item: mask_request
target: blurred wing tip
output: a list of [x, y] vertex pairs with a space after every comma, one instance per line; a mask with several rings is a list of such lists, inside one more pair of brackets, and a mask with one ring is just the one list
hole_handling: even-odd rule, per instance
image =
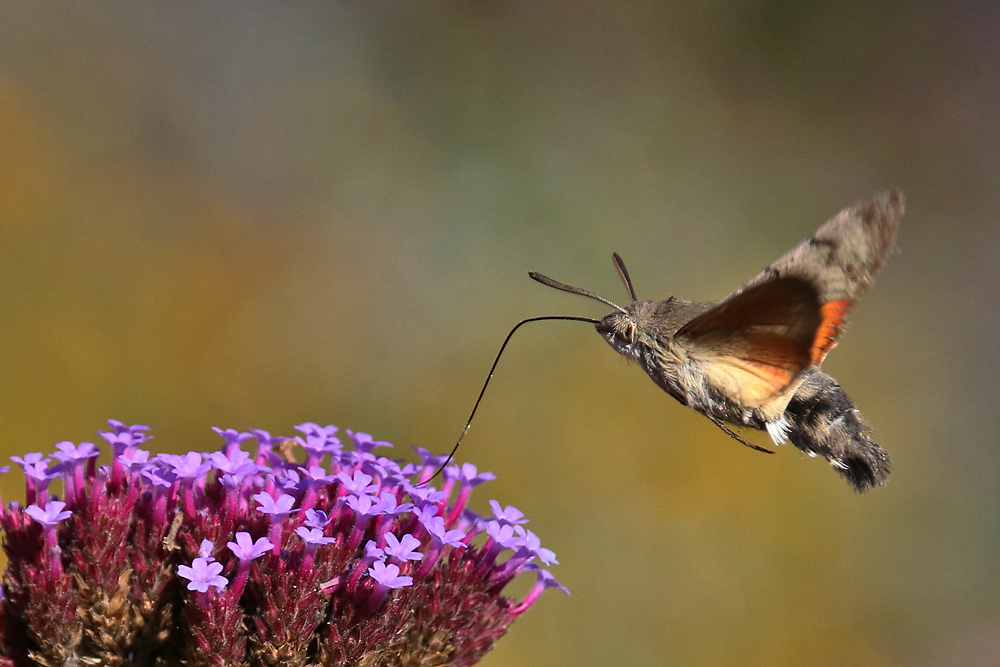
[[877, 193], [871, 198], [860, 203], [856, 209], [867, 224], [873, 227], [882, 229], [882, 244], [886, 247], [893, 245], [902, 217], [905, 212], [905, 196], [899, 188], [888, 188]]
[[902, 215], [905, 211], [905, 196], [903, 191], [897, 187], [888, 187], [876, 193], [873, 199], [884, 207], [893, 211], [898, 215]]

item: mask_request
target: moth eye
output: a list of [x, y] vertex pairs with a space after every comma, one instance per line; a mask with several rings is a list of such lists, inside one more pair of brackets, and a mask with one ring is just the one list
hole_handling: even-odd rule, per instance
[[625, 342], [629, 344], [633, 343], [635, 331], [634, 325], [628, 324], [622, 328], [619, 335]]

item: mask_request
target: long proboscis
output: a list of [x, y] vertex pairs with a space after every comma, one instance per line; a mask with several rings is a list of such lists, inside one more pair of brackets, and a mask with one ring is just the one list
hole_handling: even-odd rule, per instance
[[451, 451], [444, 462], [438, 468], [431, 477], [421, 483], [421, 485], [426, 485], [435, 478], [449, 465], [470, 428], [473, 419], [486, 391], [487, 386], [492, 378], [499, 361], [506, 347], [514, 333], [522, 326], [528, 323], [548, 320], [565, 321], [578, 321], [596, 324], [600, 321], [591, 318], [572, 316], [542, 316], [525, 319], [516, 324], [509, 332], [500, 348], [467, 421], [460, 435]]

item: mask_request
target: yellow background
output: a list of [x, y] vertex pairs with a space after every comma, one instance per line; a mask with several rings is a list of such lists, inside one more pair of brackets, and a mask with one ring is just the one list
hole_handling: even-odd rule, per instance
[[[821, 665], [903, 666], [1000, 664], [1000, 469], [997, 374], [1000, 271], [1000, 13], [988, 3], [868, 2], [424, 2], [212, 3], [188, 1], [138, 3], [0, 2], [0, 424], [3, 456], [51, 449], [57, 440], [92, 440], [107, 418], [152, 425], [157, 450], [208, 450], [221, 442], [209, 427], [263, 428], [287, 435], [302, 420], [337, 424], [397, 443], [444, 451], [454, 442], [508, 327], [522, 318], [546, 314], [604, 315], [606, 307], [530, 282], [529, 269], [624, 301], [609, 254], [623, 254], [641, 298], [720, 299], [843, 207], [887, 184], [901, 186], [909, 197], [898, 254], [854, 311], [850, 330], [825, 365], [864, 411], [895, 465], [889, 486], [859, 497], [825, 464], [784, 446], [774, 457], [754, 453], [674, 402], [581, 323], [534, 324], [515, 336], [460, 455], [500, 477], [473, 496], [480, 511], [491, 496], [519, 507], [563, 564], [552, 569], [574, 595], [546, 594], [483, 662], [484, 666]], [[21, 474], [15, 470], [0, 482], [5, 501], [22, 497]]]

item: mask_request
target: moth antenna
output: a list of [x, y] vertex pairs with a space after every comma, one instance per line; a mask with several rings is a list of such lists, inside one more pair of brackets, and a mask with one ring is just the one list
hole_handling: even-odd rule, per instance
[[513, 335], [521, 326], [528, 323], [549, 320], [576, 321], [598, 324], [599, 320], [590, 318], [571, 316], [542, 316], [523, 320], [514, 326], [509, 332], [499, 350], [467, 421], [450, 453], [443, 464], [439, 466], [432, 476], [417, 485], [424, 486], [437, 477], [452, 460], [465, 436], [469, 430], [474, 417], [505, 348]]
[[529, 272], [529, 276], [533, 279], [543, 284], [554, 288], [563, 291], [584, 296], [601, 302], [623, 313], [627, 312], [624, 308], [607, 299], [587, 290], [571, 286], [554, 280], [537, 272]]
[[638, 300], [635, 293], [631, 279], [622, 259], [618, 253], [614, 251], [613, 255], [613, 259], [615, 266], [629, 293], [630, 297], [633, 302]]
[[770, 454], [774, 454], [774, 451], [759, 446], [749, 442], [741, 437], [729, 428], [720, 420], [710, 415], [704, 415], [724, 432], [731, 437], [748, 447], [757, 451]]

